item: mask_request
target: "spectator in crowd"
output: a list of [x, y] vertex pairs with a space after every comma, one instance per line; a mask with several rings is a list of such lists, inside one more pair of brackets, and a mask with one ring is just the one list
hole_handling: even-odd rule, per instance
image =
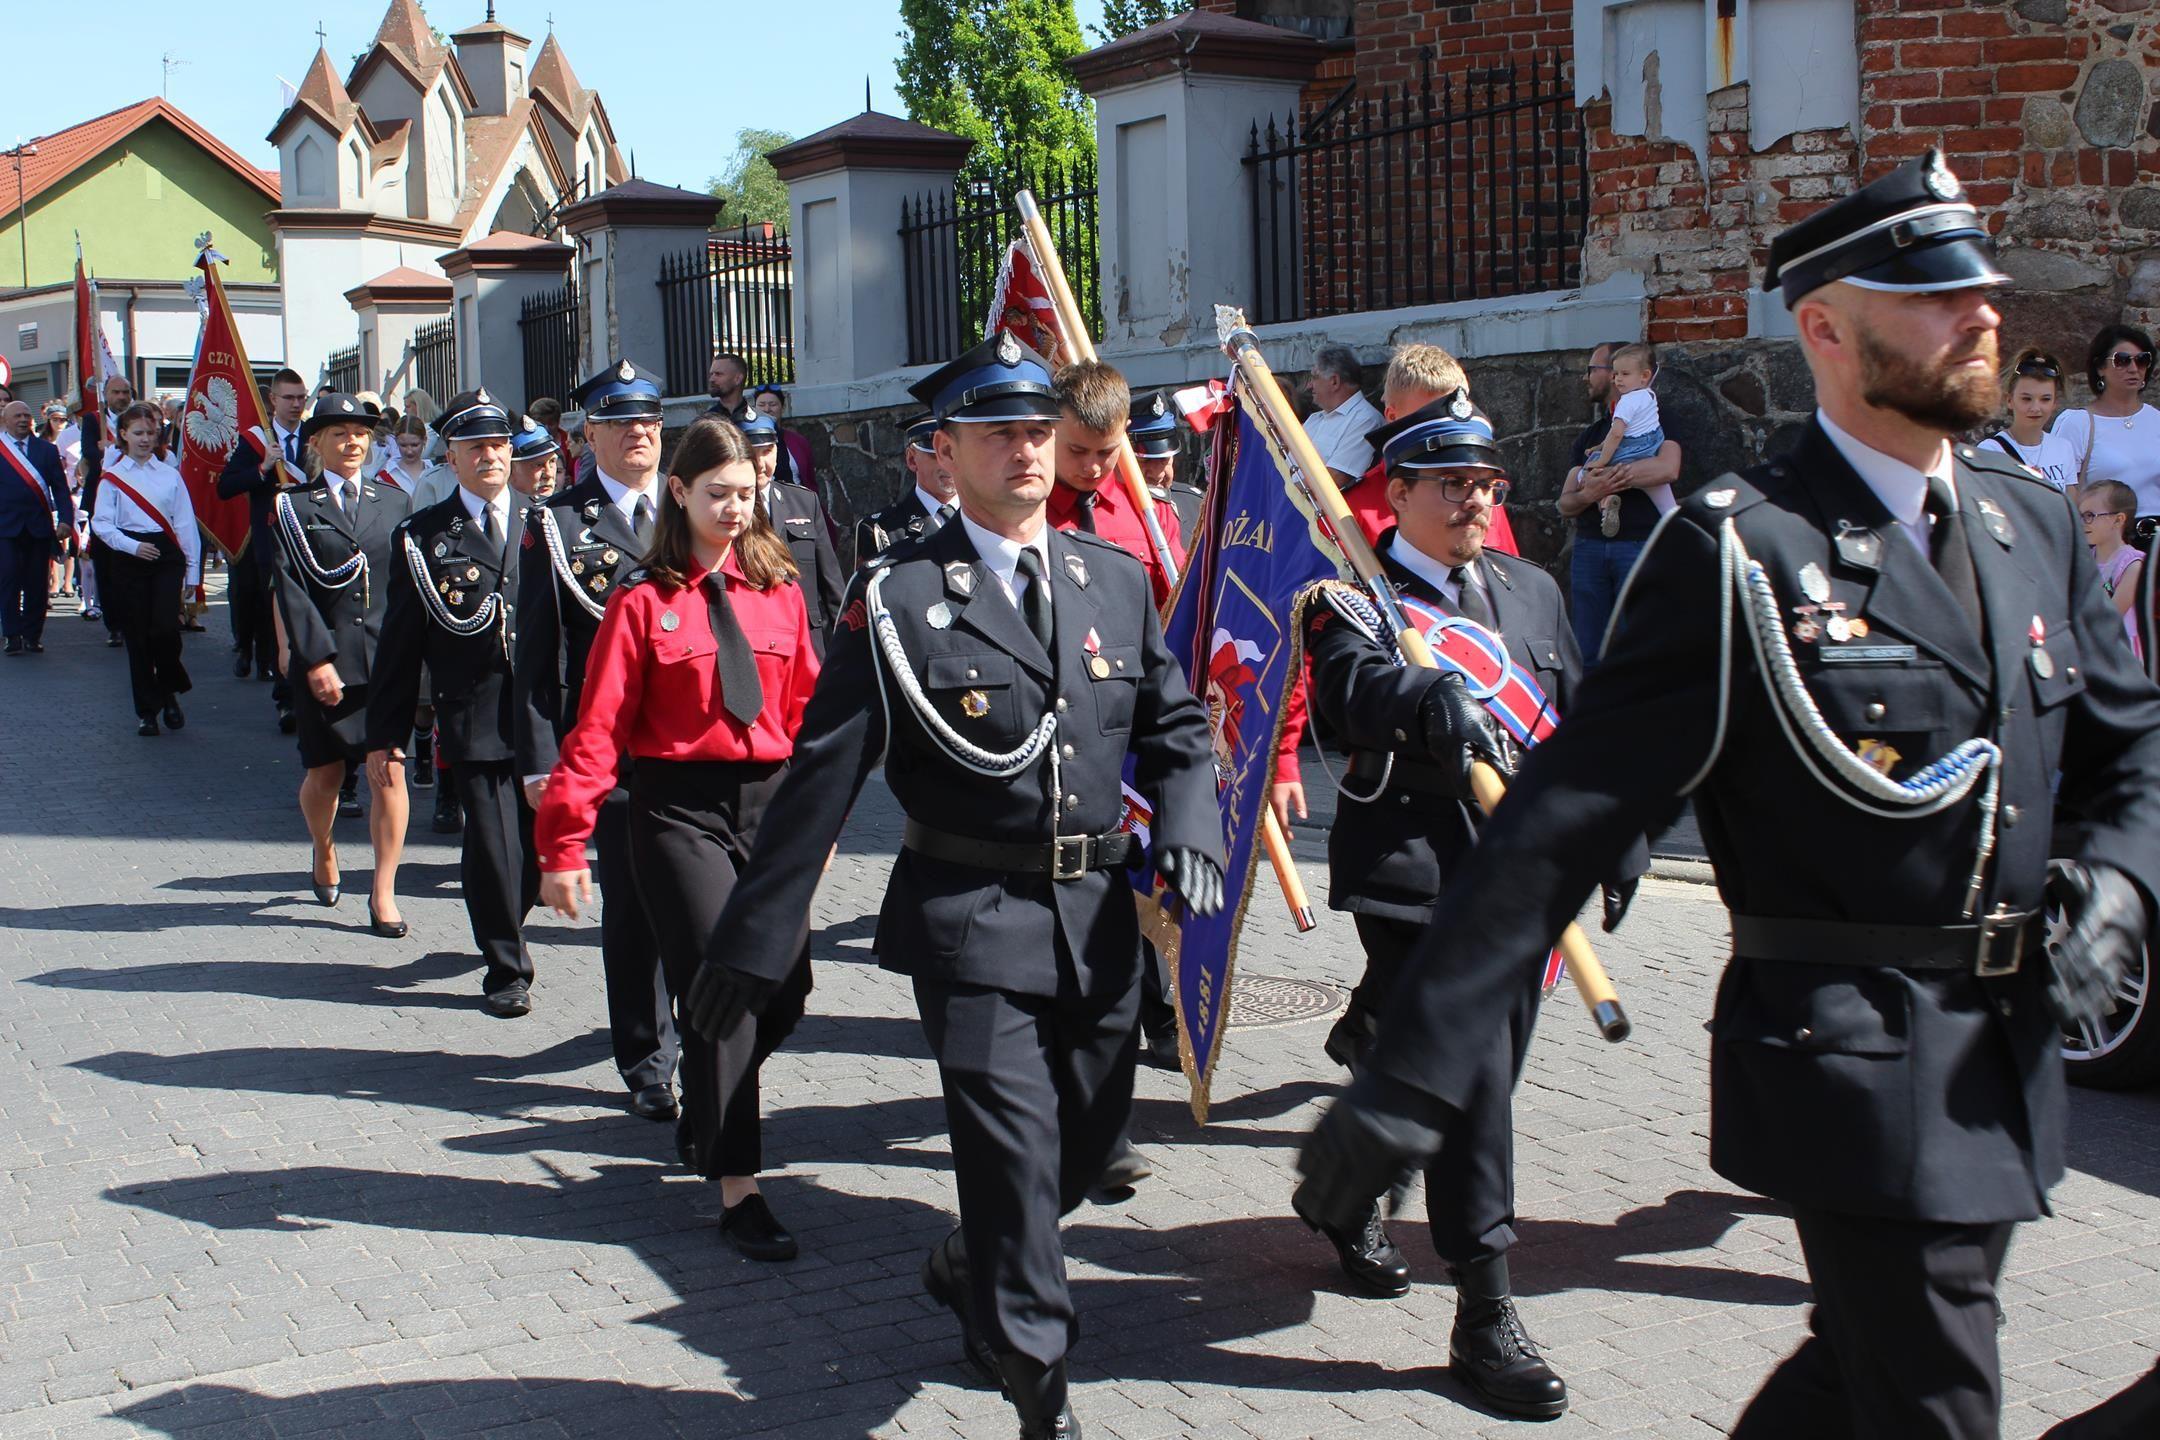
[[67, 407], [62, 402], [55, 400], [46, 403], [40, 414], [40, 419], [36, 432], [39, 436], [57, 447], [60, 435], [66, 428], [68, 421]]
[[416, 492], [421, 478], [428, 468], [423, 458], [428, 438], [428, 425], [416, 416], [409, 413], [394, 426], [384, 462], [377, 473], [380, 479], [409, 494]]
[[418, 420], [428, 431], [427, 439], [422, 451], [422, 459], [430, 466], [440, 462], [445, 453], [443, 441], [432, 430], [433, 422], [441, 412], [441, 407], [426, 390], [416, 388], [407, 391], [404, 412], [406, 418]]
[[[1570, 568], [1572, 623], [1586, 667], [1594, 663], [1619, 594], [1662, 511], [1653, 494], [1662, 493], [1670, 500], [1670, 486], [1679, 476], [1682, 456], [1678, 443], [1665, 438], [1647, 458], [1618, 461], [1592, 474], [1591, 453], [1611, 436], [1613, 411], [1620, 397], [1614, 382], [1616, 356], [1631, 348], [1629, 342], [1606, 342], [1592, 349], [1585, 368], [1585, 389], [1596, 413], [1571, 446], [1570, 468], [1556, 503], [1560, 517], [1576, 522]], [[1607, 499], [1618, 501], [1612, 513], [1603, 508]]]
[[1374, 454], [1366, 433], [1384, 423], [1384, 415], [1362, 394], [1363, 368], [1352, 351], [1342, 345], [1323, 346], [1314, 357], [1308, 382], [1315, 408], [1305, 421], [1306, 434], [1340, 488], [1353, 486], [1373, 463]]
[[582, 421], [563, 428], [563, 468], [565, 485], [579, 483], [588, 478], [596, 466]]
[[181, 442], [180, 424], [183, 408], [181, 398], [168, 392], [160, 395], [159, 401], [162, 417], [158, 440], [158, 452], [161, 457], [171, 458], [175, 456]]
[[2143, 652], [2133, 609], [2144, 555], [2129, 543], [2129, 531], [2136, 517], [2137, 496], [2127, 485], [2116, 481], [2090, 481], [2079, 492], [2080, 517], [2103, 586], [2124, 621], [2131, 646], [2142, 660]]
[[[816, 490], [813, 459], [809, 441], [801, 433], [781, 427], [779, 431], [780, 444], [776, 479]], [[769, 383], [757, 387], [750, 397], [753, 406], [780, 426], [787, 410], [787, 398], [779, 385]]]
[[739, 425], [748, 419], [753, 409], [744, 393], [748, 378], [748, 365], [745, 357], [729, 352], [719, 352], [714, 355], [708, 367], [708, 391], [715, 402], [708, 411]]
[[566, 439], [562, 424], [563, 407], [559, 401], [551, 397], [544, 396], [533, 399], [525, 412], [546, 429], [559, 450], [567, 454]]
[[2154, 341], [2146, 331], [2130, 325], [2112, 324], [2100, 328], [2088, 351], [2088, 379], [2095, 399], [2089, 409], [2064, 411], [2052, 432], [2067, 442], [2077, 461], [2073, 483], [2081, 487], [2090, 481], [2113, 480], [2129, 486], [2136, 495], [2138, 516], [2160, 516], [2160, 411], [2143, 401], [2154, 365]]
[[1997, 447], [2049, 481], [2056, 489], [2068, 491], [2075, 485], [2078, 457], [2061, 434], [2047, 430], [2063, 398], [2062, 367], [2052, 356], [2031, 347], [2020, 352], [2004, 377], [2003, 393], [2010, 424], [1983, 443]]

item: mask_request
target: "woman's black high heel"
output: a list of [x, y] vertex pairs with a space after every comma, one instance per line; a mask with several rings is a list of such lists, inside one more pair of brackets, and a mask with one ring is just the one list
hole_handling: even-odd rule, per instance
[[311, 882], [314, 895], [320, 905], [333, 907], [337, 905], [341, 897], [340, 881], [335, 879], [326, 884], [313, 878], [321, 863], [316, 862], [311, 865]]
[[379, 937], [397, 939], [403, 938], [409, 933], [409, 925], [405, 920], [385, 921], [378, 916], [371, 897], [369, 901], [369, 919], [371, 932]]

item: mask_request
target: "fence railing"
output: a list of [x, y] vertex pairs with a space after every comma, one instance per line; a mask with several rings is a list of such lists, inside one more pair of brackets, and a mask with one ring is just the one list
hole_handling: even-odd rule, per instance
[[413, 370], [415, 383], [442, 407], [457, 392], [456, 373], [456, 340], [454, 318], [446, 318], [418, 327], [413, 338], [414, 358]]
[[1255, 321], [1268, 322], [1566, 288], [1579, 284], [1589, 193], [1585, 129], [1559, 56], [1520, 66], [1424, 78], [1376, 98], [1343, 97], [1321, 110], [1252, 128], [1244, 163], [1251, 177], [1251, 230], [1255, 254]]
[[1081, 159], [1068, 168], [1052, 166], [1034, 177], [1022, 172], [965, 183], [956, 191], [934, 191], [903, 202], [898, 236], [902, 249], [909, 365], [948, 361], [980, 341], [1008, 243], [1021, 232], [1013, 198], [1021, 188], [1032, 190], [1091, 333], [1100, 336], [1102, 324], [1098, 274], [1098, 179], [1093, 163]]
[[708, 237], [705, 245], [676, 257], [664, 257], [658, 282], [663, 314], [666, 391], [670, 396], [706, 394], [706, 373], [714, 353], [737, 353], [749, 363], [749, 383], [792, 383], [795, 377], [790, 241], [786, 229], [762, 222]]
[[528, 296], [521, 301], [519, 322], [525, 387], [524, 406], [528, 411], [533, 400], [546, 395], [566, 404], [568, 394], [578, 383], [577, 293], [574, 282], [557, 289]]
[[360, 377], [360, 347], [357, 343], [330, 353], [325, 362], [325, 382], [339, 393], [352, 394], [361, 388]]

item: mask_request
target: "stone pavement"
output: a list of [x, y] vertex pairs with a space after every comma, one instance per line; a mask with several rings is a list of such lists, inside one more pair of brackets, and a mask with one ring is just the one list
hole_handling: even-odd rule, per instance
[[[766, 1071], [773, 1206], [803, 1239], [804, 1258], [780, 1268], [744, 1263], [715, 1237], [716, 1198], [673, 1167], [668, 1130], [627, 1116], [605, 1043], [594, 924], [537, 923], [538, 1011], [514, 1023], [483, 1015], [449, 847], [421, 829], [407, 854], [408, 942], [364, 932], [365, 828], [341, 824], [347, 900], [327, 911], [308, 900], [293, 750], [272, 728], [266, 687], [229, 677], [220, 608], [191, 647], [198, 677], [187, 731], [149, 742], [132, 734], [120, 657], [69, 614], [54, 618], [47, 658], [0, 661], [1, 1162], [11, 1182], [0, 1208], [0, 1433], [10, 1437], [337, 1437], [1010, 1436], [1009, 1411], [959, 1365], [953, 1323], [919, 1292], [921, 1254], [953, 1221], [936, 1079], [902, 984], [874, 968], [867, 946], [898, 817], [875, 785], [817, 903], [813, 1015]], [[1531, 1432], [1470, 1404], [1444, 1370], [1452, 1297], [1410, 1220], [1397, 1223], [1420, 1283], [1394, 1304], [1347, 1294], [1327, 1248], [1288, 1215], [1292, 1148], [1335, 1083], [1317, 1020], [1234, 1030], [1209, 1127], [1194, 1127], [1175, 1079], [1143, 1070], [1137, 1136], [1159, 1171], [1127, 1204], [1077, 1212], [1066, 1233], [1085, 1330], [1076, 1355], [1077, 1402], [1092, 1437], [1520, 1436]], [[1806, 1293], [1790, 1222], [1706, 1169], [1704, 1032], [1723, 919], [1707, 888], [1653, 880], [1622, 936], [1600, 942], [1639, 1027], [1625, 1046], [1603, 1045], [1565, 995], [1555, 998], [1520, 1096], [1521, 1280], [1527, 1318], [1575, 1389], [1576, 1409], [1539, 1435], [1713, 1436], [1803, 1331]], [[2147, 1369], [2160, 1333], [2160, 1096], [2082, 1096], [2058, 1215], [2020, 1233], [2006, 1290], [2009, 1435], [2031, 1436]], [[1241, 970], [1323, 988], [1253, 990], [1253, 1000], [1335, 999], [1355, 968], [1350, 927], [1336, 915], [1299, 940], [1267, 893], [1256, 899]]]

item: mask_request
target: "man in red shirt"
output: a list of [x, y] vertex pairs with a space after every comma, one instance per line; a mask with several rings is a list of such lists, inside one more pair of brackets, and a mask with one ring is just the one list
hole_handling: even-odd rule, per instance
[[[1059, 530], [1091, 532], [1122, 547], [1141, 561], [1158, 606], [1168, 598], [1171, 586], [1149, 539], [1145, 523], [1117, 466], [1117, 455], [1125, 440], [1131, 399], [1128, 384], [1114, 367], [1095, 360], [1065, 366], [1054, 379], [1061, 409], [1054, 442], [1055, 480], [1047, 507], [1048, 523]], [[1177, 566], [1185, 561], [1174, 510], [1164, 504], [1154, 509]]]

